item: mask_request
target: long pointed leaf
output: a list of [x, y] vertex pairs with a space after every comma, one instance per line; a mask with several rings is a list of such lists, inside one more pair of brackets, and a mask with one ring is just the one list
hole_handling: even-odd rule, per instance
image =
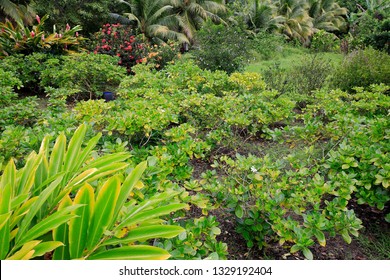
[[120, 182], [117, 176], [113, 176], [105, 183], [99, 192], [96, 202], [89, 233], [88, 236], [87, 248], [90, 250], [97, 245], [101, 238], [103, 233], [110, 224], [113, 219], [114, 221], [116, 217], [113, 217], [116, 202], [119, 194], [120, 188]]
[[115, 210], [115, 215], [118, 215], [120, 210], [123, 206], [130, 194], [130, 193], [135, 185], [140, 179], [147, 166], [147, 162], [145, 161], [137, 165], [134, 169], [127, 177], [123, 183], [120, 192]]
[[[10, 247], [10, 222], [8, 218], [7, 220], [0, 230], [0, 259], [4, 259], [4, 258], [7, 254]], [[8, 183], [1, 189], [0, 190], [0, 214], [6, 214], [10, 213], [11, 203], [11, 198], [12, 192], [10, 183]]]
[[140, 242], [156, 238], [172, 238], [186, 230], [180, 226], [166, 225], [153, 225], [151, 226], [141, 226], [136, 228], [129, 231], [126, 237], [122, 238], [114, 238], [110, 239], [103, 243], [103, 245], [113, 245], [131, 243], [136, 241], [140, 241]]
[[86, 244], [89, 225], [94, 208], [94, 190], [89, 184], [85, 184], [78, 192], [74, 200], [74, 204], [79, 204], [84, 206], [77, 209], [72, 213], [78, 216], [77, 218], [71, 220], [69, 224], [69, 243], [70, 259], [76, 259], [81, 257]]
[[49, 177], [52, 176], [60, 171], [64, 160], [64, 157], [66, 149], [66, 138], [64, 133], [61, 133], [57, 138], [50, 156], [49, 167]]
[[78, 159], [81, 150], [81, 146], [87, 130], [86, 124], [82, 124], [77, 128], [72, 137], [69, 143], [65, 156], [63, 168], [64, 171], [73, 171], [80, 167], [81, 164]]
[[64, 208], [51, 215], [37, 224], [24, 234], [21, 239], [17, 242], [15, 246], [16, 248], [22, 244], [41, 236], [54, 229], [66, 222], [75, 217], [74, 215], [69, 213], [81, 205], [73, 205]]
[[189, 205], [181, 203], [176, 203], [178, 204], [172, 204], [160, 207], [154, 209], [141, 212], [131, 217], [127, 217], [117, 228], [117, 229], [121, 229], [121, 228], [130, 226], [141, 222], [144, 221], [165, 215], [169, 214], [176, 211], [187, 207]]
[[7, 259], [8, 260], [23, 260], [28, 259], [33, 256], [34, 251], [33, 248], [41, 242], [40, 240], [34, 240], [29, 242], [28, 242], [22, 246], [22, 248]]
[[38, 198], [32, 205], [29, 211], [25, 217], [22, 221], [17, 235], [16, 238], [16, 242], [18, 243], [26, 231], [30, 224], [32, 220], [38, 211], [46, 201], [53, 191], [55, 190], [62, 180], [62, 177], [59, 177], [53, 182], [42, 192]]
[[45, 254], [48, 252], [52, 251], [61, 246], [64, 246], [64, 244], [60, 242], [56, 241], [47, 241], [49, 242], [44, 242], [39, 244], [34, 247], [34, 254], [32, 255], [32, 259], [33, 258], [44, 255]]
[[[68, 225], [65, 223], [55, 228], [54, 228], [52, 233], [53, 235], [53, 240], [60, 242], [65, 246], [58, 248], [54, 251], [53, 257], [53, 260], [66, 260], [70, 259], [68, 233], [69, 229]], [[61, 210], [67, 207], [72, 205], [72, 201], [69, 196], [65, 196], [63, 200], [61, 202], [58, 207], [58, 210]]]
[[95, 254], [96, 255], [92, 255], [87, 259], [94, 260], [152, 260], [164, 260], [169, 258], [170, 254], [166, 250], [156, 247], [144, 245], [136, 245], [132, 246], [129, 246], [118, 248], [113, 249]]

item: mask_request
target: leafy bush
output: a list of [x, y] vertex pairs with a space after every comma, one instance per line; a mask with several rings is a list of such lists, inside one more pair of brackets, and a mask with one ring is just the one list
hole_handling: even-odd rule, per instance
[[121, 80], [125, 75], [126, 70], [117, 65], [117, 58], [99, 54], [99, 55], [83, 53], [71, 56], [64, 56], [52, 58], [47, 61], [47, 67], [41, 73], [41, 81], [40, 85], [44, 87], [49, 96], [61, 98], [86, 99], [91, 99], [102, 96], [103, 91], [113, 91], [119, 84]]
[[207, 24], [197, 33], [196, 38], [198, 46], [193, 52], [195, 58], [198, 65], [203, 69], [208, 69], [213, 71], [218, 70], [222, 70], [228, 73], [232, 73], [236, 71], [242, 70], [245, 65], [249, 62], [249, 43], [243, 31], [235, 27], [229, 27], [222, 25]]
[[[176, 236], [184, 230], [180, 227], [161, 224], [156, 218], [184, 208], [187, 204], [173, 203], [168, 205], [164, 202], [175, 196], [176, 192], [162, 193], [142, 203], [132, 202], [126, 203], [131, 197], [131, 191], [137, 184], [146, 166], [145, 162], [139, 165], [122, 180], [120, 175], [111, 175], [129, 166], [123, 161], [130, 156], [125, 153], [121, 153], [104, 156], [98, 159], [89, 159], [91, 152], [101, 136], [95, 136], [82, 148], [87, 127], [82, 125], [75, 132], [67, 146], [64, 133], [58, 137], [51, 152], [49, 154], [49, 137], [44, 138], [38, 154], [31, 153], [22, 169], [18, 170], [11, 159], [0, 178], [0, 237], [0, 259], [29, 259], [39, 257], [54, 249], [53, 259], [167, 259], [170, 255], [165, 250], [145, 245], [127, 245], [136, 242], [143, 241], [153, 238], [167, 238]], [[105, 181], [105, 176], [112, 176]]]
[[29, 54], [35, 52], [45, 52], [57, 54], [61, 54], [74, 51], [78, 51], [78, 47], [82, 38], [78, 33], [81, 29], [79, 25], [72, 28], [68, 25], [66, 27], [63, 33], [58, 34], [55, 29], [51, 34], [44, 31], [43, 28], [44, 23], [48, 18], [48, 14], [41, 19], [37, 15], [37, 25], [32, 26], [31, 30], [27, 27], [24, 26], [22, 22], [18, 22], [16, 26], [8, 20], [4, 23], [0, 23], [0, 57], [11, 55], [17, 53]]
[[375, 50], [371, 48], [366, 48], [368, 49], [354, 51], [346, 56], [342, 65], [335, 70], [331, 80], [332, 84], [335, 88], [339, 88], [343, 90], [350, 91], [355, 87], [367, 87], [372, 84], [379, 84], [381, 83], [390, 84], [390, 55], [380, 51]]
[[258, 32], [252, 40], [251, 44], [254, 50], [261, 55], [261, 59], [266, 60], [267, 60], [278, 55], [284, 48], [286, 44], [285, 39], [283, 36], [276, 34], [265, 32]]
[[312, 38], [310, 48], [316, 51], [324, 52], [337, 51], [339, 50], [340, 45], [340, 41], [336, 35], [332, 33], [327, 32], [323, 30], [320, 30], [314, 34]]

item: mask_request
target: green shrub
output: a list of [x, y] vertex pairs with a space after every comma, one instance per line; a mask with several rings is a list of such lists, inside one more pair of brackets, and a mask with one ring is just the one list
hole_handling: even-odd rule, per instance
[[323, 30], [320, 30], [314, 34], [311, 40], [311, 43], [310, 48], [316, 51], [323, 52], [332, 52], [339, 51], [340, 43], [340, 41], [336, 35], [332, 33], [327, 32]]
[[41, 77], [41, 73], [47, 66], [46, 61], [53, 56], [50, 55], [36, 52], [28, 55], [18, 54], [13, 55], [5, 57], [4, 59], [0, 60], [0, 64], [3, 69], [13, 73], [13, 75], [21, 81], [22, 85], [21, 89], [19, 91], [20, 93], [29, 94], [41, 94], [45, 91], [40, 85]]
[[93, 99], [102, 95], [103, 91], [114, 91], [119, 84], [121, 80], [125, 75], [126, 71], [125, 69], [117, 65], [118, 58], [105, 55], [99, 55], [82, 53], [70, 56], [65, 56], [57, 57], [47, 60], [46, 67], [41, 73], [41, 81], [40, 85], [44, 87], [49, 96], [61, 98], [72, 98], [77, 100], [84, 99]]
[[222, 70], [231, 73], [242, 70], [245, 65], [250, 61], [249, 54], [249, 42], [243, 31], [235, 27], [229, 27], [222, 25], [207, 24], [196, 34], [197, 48], [193, 52], [195, 58], [198, 65], [203, 69], [208, 69], [213, 71], [218, 70]]
[[256, 34], [256, 35], [252, 40], [251, 45], [254, 50], [261, 56], [261, 59], [265, 60], [269, 60], [269, 59], [279, 55], [283, 50], [286, 44], [285, 39], [282, 35], [275, 34], [266, 32], [260, 32]]
[[367, 87], [372, 84], [378, 84], [382, 83], [386, 84], [390, 84], [390, 55], [380, 51], [375, 50], [371, 48], [368, 48], [364, 50], [356, 50], [346, 56], [341, 66], [334, 71], [331, 81], [333, 87], [348, 91], [352, 91], [354, 87]]

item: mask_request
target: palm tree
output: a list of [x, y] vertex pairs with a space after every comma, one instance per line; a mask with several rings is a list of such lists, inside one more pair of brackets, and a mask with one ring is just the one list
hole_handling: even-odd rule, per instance
[[338, 3], [334, 0], [309, 0], [309, 11], [308, 9], [309, 16], [313, 18], [313, 23], [314, 33], [321, 29], [330, 32], [339, 30], [346, 24], [345, 17], [349, 11], [345, 8], [340, 7]]
[[[173, 13], [174, 9], [173, 5], [169, 5], [169, 0], [129, 0], [131, 1], [118, 0], [119, 3], [124, 3], [130, 10], [122, 15], [127, 17], [128, 21], [135, 23], [135, 27], [140, 33], [144, 35], [146, 39], [153, 41], [170, 40], [176, 40], [180, 42], [189, 42], [186, 36], [176, 30], [179, 20], [178, 15]], [[120, 18], [117, 14], [111, 14], [113, 17]]]
[[283, 29], [283, 33], [291, 39], [296, 39], [303, 43], [307, 42], [309, 38], [313, 33], [313, 26], [312, 19], [307, 12], [308, 4], [305, 0], [271, 0], [277, 9], [277, 14], [284, 17]]
[[200, 29], [202, 25], [206, 20], [210, 20], [216, 23], [225, 23], [219, 14], [228, 11], [224, 3], [226, 1], [217, 0], [213, 1], [197, 0], [170, 0], [169, 3], [174, 9], [175, 14], [179, 15], [179, 26], [180, 30], [184, 33], [191, 42], [193, 42], [194, 35], [196, 31]]
[[272, 4], [270, 0], [251, 0], [249, 4], [250, 8], [249, 13], [244, 17], [250, 29], [256, 32], [261, 30], [266, 31], [271, 31], [280, 30], [283, 26], [285, 19], [283, 16], [276, 14], [276, 7]]

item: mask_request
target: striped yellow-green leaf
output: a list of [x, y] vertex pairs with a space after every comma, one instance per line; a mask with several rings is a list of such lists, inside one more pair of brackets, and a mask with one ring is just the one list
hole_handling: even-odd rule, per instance
[[117, 229], [121, 229], [121, 228], [130, 226], [141, 222], [144, 221], [165, 215], [169, 214], [178, 210], [186, 208], [189, 205], [181, 203], [180, 203], [177, 203], [168, 205], [158, 207], [154, 209], [140, 212], [133, 215], [123, 220], [117, 228]]
[[21, 222], [18, 233], [16, 237], [16, 242], [18, 243], [29, 227], [32, 220], [36, 214], [47, 200], [48, 198], [51, 194], [57, 187], [60, 183], [63, 177], [59, 177], [53, 182], [45, 189], [42, 192], [39, 196], [37, 200], [32, 204], [28, 212]]
[[64, 133], [61, 133], [57, 138], [50, 156], [49, 165], [49, 172], [48, 176], [50, 177], [56, 174], [61, 170], [64, 159], [64, 157], [66, 149], [66, 138]]
[[[10, 222], [8, 218], [0, 230], [0, 259], [4, 259], [8, 252], [10, 247]], [[11, 185], [10, 183], [3, 185], [0, 191], [0, 214], [6, 214], [10, 213], [11, 205], [11, 200], [12, 192]]]
[[117, 162], [122, 162], [130, 157], [130, 155], [129, 153], [121, 152], [120, 153], [110, 154], [103, 156], [95, 160], [87, 165], [86, 167], [82, 169], [83, 171], [87, 169], [94, 168], [100, 169], [101, 168], [105, 167], [110, 164]]
[[87, 129], [86, 125], [82, 124], [77, 128], [72, 137], [70, 140], [65, 156], [63, 168], [64, 171], [72, 171], [76, 170], [79, 166], [79, 157], [81, 150], [81, 146], [83, 142]]
[[10, 211], [9, 213], [3, 214], [0, 215], [0, 231], [3, 228], [8, 221], [12, 213]]
[[92, 182], [106, 176], [116, 173], [117, 171], [125, 169], [128, 165], [127, 163], [119, 162], [115, 163], [113, 163], [104, 167], [100, 168], [95, 174], [86, 180], [88, 182]]
[[30, 259], [33, 255], [35, 251], [34, 252], [34, 247], [38, 245], [41, 241], [42, 240], [33, 240], [29, 242], [28, 242], [22, 246], [22, 248], [16, 252], [11, 256], [6, 259], [7, 260], [26, 260]]
[[135, 185], [140, 179], [147, 166], [147, 162], [145, 161], [137, 165], [134, 169], [127, 177], [123, 183], [120, 192], [115, 210], [115, 214], [118, 215], [120, 210], [121, 209], [128, 198], [131, 192]]
[[28, 193], [32, 187], [34, 183], [35, 177], [35, 173], [42, 159], [42, 155], [38, 155], [34, 152], [33, 152], [27, 157], [25, 166], [20, 170], [18, 170], [17, 175], [17, 176], [21, 176], [20, 177], [17, 184], [17, 188], [16, 195]]
[[119, 194], [120, 188], [120, 181], [118, 176], [113, 176], [105, 182], [98, 194], [95, 205], [95, 208], [93, 213], [89, 232], [88, 237], [87, 246], [88, 250], [91, 250], [98, 244], [102, 237], [103, 233], [107, 228], [107, 226], [117, 217], [113, 217], [115, 207], [117, 199]]
[[[53, 240], [57, 241], [63, 244], [65, 246], [55, 249], [55, 250], [53, 254], [53, 260], [66, 260], [70, 259], [69, 248], [68, 234], [69, 228], [66, 222], [65, 224], [60, 225], [56, 228], [54, 228], [52, 232]], [[69, 196], [65, 196], [61, 202], [58, 207], [58, 210], [61, 210], [73, 204], [71, 199]]]
[[14, 228], [19, 222], [30, 210], [31, 206], [38, 198], [37, 196], [32, 198], [31, 198], [24, 202], [19, 208], [15, 210], [11, 218], [11, 221], [10, 228]]
[[0, 185], [0, 189], [4, 187], [5, 187], [6, 184], [10, 184], [12, 192], [12, 197], [16, 196], [15, 195], [16, 189], [16, 173], [17, 175], [16, 167], [13, 160], [11, 159], [5, 168], [2, 177], [1, 175]]
[[129, 246], [117, 248], [97, 253], [97, 254], [92, 255], [87, 259], [94, 260], [164, 260], [169, 258], [170, 254], [166, 250], [156, 247], [144, 245], [136, 245], [132, 246]]
[[15, 246], [17, 248], [23, 244], [36, 238], [41, 236], [63, 224], [67, 222], [71, 219], [75, 217], [74, 215], [69, 213], [79, 207], [81, 205], [72, 205], [60, 210], [49, 216], [34, 226], [25, 233], [17, 242]]
[[49, 242], [44, 242], [39, 244], [34, 247], [34, 254], [32, 255], [32, 259], [33, 258], [44, 255], [45, 254], [48, 252], [50, 252], [61, 246], [63, 246], [65, 245], [61, 242], [55, 241], [47, 241]]
[[169, 225], [153, 225], [149, 226], [141, 226], [134, 229], [130, 230], [124, 238], [113, 238], [106, 241], [103, 245], [116, 245], [121, 243], [126, 244], [131, 243], [137, 241], [144, 241], [156, 238], [172, 238], [185, 231], [185, 229], [179, 226]]
[[86, 245], [88, 230], [95, 203], [94, 198], [94, 190], [89, 184], [85, 184], [77, 193], [73, 203], [83, 205], [83, 206], [71, 212], [77, 216], [69, 222], [69, 246], [70, 258], [73, 259], [81, 258]]
[[89, 140], [86, 146], [87, 147], [84, 147], [82, 152], [79, 156], [80, 161], [83, 163], [85, 162], [87, 158], [94, 148], [98, 142], [101, 137], [102, 134], [100, 133], [99, 132], [96, 136]]

